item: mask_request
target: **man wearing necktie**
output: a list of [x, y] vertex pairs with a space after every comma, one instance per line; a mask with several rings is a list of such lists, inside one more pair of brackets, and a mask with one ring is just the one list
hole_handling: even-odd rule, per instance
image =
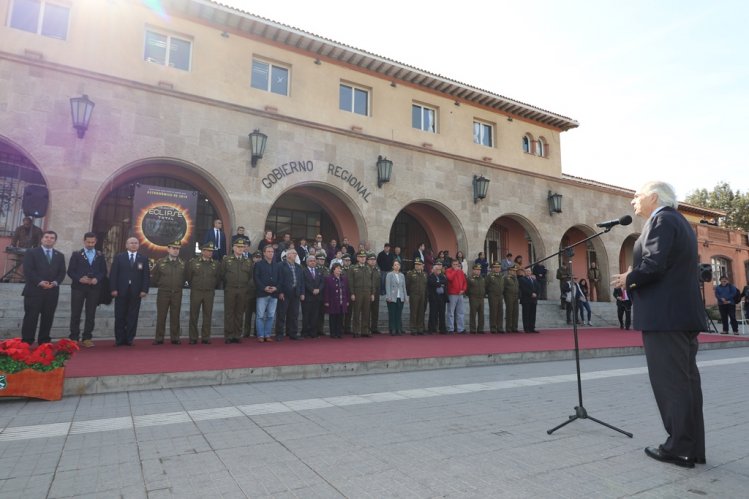
[[22, 325], [22, 340], [28, 344], [34, 343], [38, 323], [39, 325], [38, 344], [50, 343], [50, 332], [53, 322], [59, 296], [59, 284], [64, 280], [66, 269], [64, 255], [53, 248], [57, 238], [55, 231], [45, 231], [42, 236], [40, 247], [29, 249], [24, 256], [24, 268], [25, 286], [23, 291], [25, 312]]
[[626, 290], [622, 288], [618, 287], [614, 289], [613, 294], [616, 300], [617, 310], [617, 315], [621, 329], [629, 330], [631, 325], [631, 300]]
[[81, 337], [80, 332], [80, 323], [81, 315], [85, 304], [85, 319], [82, 345], [88, 348], [93, 347], [92, 334], [95, 324], [95, 317], [96, 309], [99, 303], [103, 280], [107, 274], [107, 265], [103, 254], [96, 249], [97, 238], [95, 232], [86, 232], [83, 239], [83, 247], [80, 251], [72, 253], [69, 262], [67, 274], [71, 279], [71, 300], [70, 339], [74, 341], [79, 341]]
[[138, 238], [131, 237], [126, 240], [126, 250], [113, 258], [110, 274], [110, 283], [111, 293], [115, 300], [115, 346], [132, 346], [136, 335], [141, 300], [147, 295], [150, 285], [150, 271], [148, 259], [145, 255], [138, 253], [139, 243]]
[[227, 245], [226, 237], [223, 231], [223, 223], [221, 219], [215, 219], [213, 223], [213, 227], [207, 231], [203, 239], [202, 244], [213, 243], [215, 249], [213, 253], [213, 259], [215, 260], [222, 261], [227, 254], [226, 243]]
[[314, 338], [318, 336], [318, 324], [321, 311], [321, 305], [323, 296], [324, 282], [324, 275], [317, 266], [317, 260], [315, 254], [309, 253], [306, 259], [306, 270], [303, 270], [304, 289], [305, 299], [302, 303], [302, 336], [308, 338]]

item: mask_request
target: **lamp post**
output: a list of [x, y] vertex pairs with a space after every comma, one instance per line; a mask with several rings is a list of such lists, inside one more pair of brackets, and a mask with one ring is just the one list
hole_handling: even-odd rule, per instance
[[78, 138], [83, 138], [88, 127], [95, 104], [93, 101], [89, 100], [88, 96], [84, 94], [82, 97], [76, 97], [70, 98], [71, 114], [72, 123], [77, 132]]
[[383, 184], [389, 182], [391, 177], [393, 162], [385, 157], [379, 155], [376, 163], [377, 169], [378, 188], [381, 188]]
[[474, 204], [478, 203], [478, 200], [482, 200], [486, 198], [488, 187], [490, 180], [482, 175], [482, 176], [473, 175], [473, 196]]
[[548, 196], [547, 198], [550, 217], [554, 213], [562, 213], [562, 195], [557, 193], [553, 193], [550, 191], [548, 191]]
[[256, 167], [258, 160], [263, 158], [264, 153], [266, 146], [267, 139], [267, 135], [263, 134], [259, 129], [255, 129], [252, 133], [249, 134], [249, 137], [251, 149], [251, 166]]

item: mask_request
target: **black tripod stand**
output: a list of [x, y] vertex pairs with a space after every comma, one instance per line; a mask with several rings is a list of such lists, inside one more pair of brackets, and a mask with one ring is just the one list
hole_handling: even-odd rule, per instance
[[[572, 281], [572, 262], [570, 258], [569, 265], [569, 280], [568, 282], [571, 295], [571, 300], [573, 319], [572, 323], [573, 325], [574, 347], [576, 363], [577, 384], [578, 396], [578, 406], [574, 407], [576, 414], [569, 416], [568, 420], [547, 431], [547, 434], [551, 434], [558, 429], [578, 419], [589, 419], [599, 424], [633, 438], [633, 434], [625, 431], [588, 415], [583, 403], [580, 362], [580, 358], [577, 323], [577, 299], [576, 295], [578, 291], [577, 284]], [[560, 250], [560, 251], [534, 263], [533, 265], [563, 253], [568, 256], [572, 256], [574, 247], [610, 231], [612, 227], [607, 227], [606, 229], [578, 242]]]
[[703, 307], [707, 321], [708, 327], [708, 333], [713, 333], [718, 334], [717, 328], [714, 322], [708, 313], [706, 305], [705, 296], [705, 282], [701, 279], [700, 284]]

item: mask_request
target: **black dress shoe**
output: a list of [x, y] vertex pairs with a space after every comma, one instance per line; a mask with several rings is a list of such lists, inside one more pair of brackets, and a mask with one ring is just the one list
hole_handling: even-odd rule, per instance
[[227, 339], [224, 340], [225, 344], [231, 344], [232, 342], [232, 340], [227, 338]]
[[163, 341], [159, 340], [155, 340], [151, 343], [154, 345], [162, 345], [163, 343]]
[[686, 457], [676, 456], [663, 451], [660, 447], [645, 447], [645, 453], [646, 455], [656, 460], [686, 468], [694, 468], [695, 464], [694, 460]]
[[197, 340], [191, 339], [189, 341], [190, 346], [191, 345], [193, 345], [197, 344]]
[[180, 345], [181, 343], [181, 341], [179, 340], [171, 340], [171, 344], [176, 345]]
[[203, 344], [209, 344], [212, 342], [209, 340], [205, 339], [200, 342]]
[[298, 336], [289, 336], [290, 340], [299, 341], [304, 339], [302, 337], [297, 335]]

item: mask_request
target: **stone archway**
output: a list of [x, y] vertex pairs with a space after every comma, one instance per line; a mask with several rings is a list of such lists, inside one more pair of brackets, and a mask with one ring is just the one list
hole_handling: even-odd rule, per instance
[[413, 255], [419, 244], [423, 242], [436, 255], [437, 251], [448, 250], [453, 257], [459, 249], [464, 251], [467, 246], [467, 240], [461, 224], [457, 216], [445, 206], [432, 200], [417, 200], [403, 207], [394, 220], [390, 232], [389, 241], [392, 245], [401, 247], [403, 260], [407, 263], [406, 268], [410, 268]]
[[[572, 254], [560, 255], [558, 263], [564, 261], [568, 266], [571, 261], [573, 276], [588, 280], [588, 271], [593, 261], [601, 272], [601, 279], [599, 283], [597, 301], [610, 301], [611, 295], [608, 284], [610, 280], [608, 254], [601, 240], [597, 237], [585, 243], [574, 246]], [[561, 238], [559, 248], [567, 247], [580, 242], [597, 232], [587, 225], [576, 225], [567, 229]]]
[[546, 250], [539, 232], [532, 222], [521, 215], [510, 213], [501, 216], [494, 220], [487, 232], [484, 243], [483, 250], [489, 262], [501, 260], [509, 252], [516, 256], [521, 254], [525, 266], [546, 256]]
[[294, 240], [305, 238], [312, 243], [316, 234], [322, 234], [325, 244], [332, 238], [340, 242], [345, 236], [354, 247], [368, 239], [368, 232], [364, 217], [353, 199], [344, 192], [328, 184], [320, 182], [310, 182], [293, 186], [282, 192], [273, 203], [266, 216], [263, 230], [270, 230], [280, 238], [282, 234], [288, 232]]
[[[96, 196], [91, 226], [93, 231], [97, 233], [101, 249], [110, 257], [123, 249], [126, 238], [132, 235], [132, 194], [135, 184], [150, 185], [197, 191], [199, 195], [195, 226], [196, 241], [202, 239], [203, 235], [212, 225], [214, 218], [223, 219], [227, 237], [231, 237], [231, 228], [233, 214], [228, 195], [216, 180], [206, 171], [199, 167], [179, 160], [164, 158], [150, 158], [137, 161], [125, 166], [113, 174], [102, 186]], [[190, 256], [192, 248], [185, 248], [184, 255]]]
[[639, 236], [639, 234], [631, 234], [624, 240], [621, 246], [619, 256], [619, 272], [625, 272], [630, 265], [632, 265], [633, 257], [633, 248], [635, 242]]

